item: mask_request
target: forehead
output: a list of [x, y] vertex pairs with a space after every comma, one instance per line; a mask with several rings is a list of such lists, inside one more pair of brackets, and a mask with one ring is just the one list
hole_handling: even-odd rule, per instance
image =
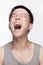
[[15, 13], [24, 13], [28, 15], [28, 13], [25, 9], [21, 8], [17, 8], [19, 9], [16, 9], [12, 12]]

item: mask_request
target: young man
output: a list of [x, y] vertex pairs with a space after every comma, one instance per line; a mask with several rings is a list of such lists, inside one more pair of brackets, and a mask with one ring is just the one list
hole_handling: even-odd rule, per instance
[[33, 22], [33, 16], [31, 12], [27, 7], [20, 5], [19, 6], [15, 6], [12, 10], [9, 17], [9, 29], [11, 30], [13, 38], [13, 41], [8, 44], [7, 44], [1, 48], [0, 49], [0, 65], [43, 65], [43, 48], [41, 46], [30, 41], [29, 41], [27, 36], [29, 32], [32, 28]]

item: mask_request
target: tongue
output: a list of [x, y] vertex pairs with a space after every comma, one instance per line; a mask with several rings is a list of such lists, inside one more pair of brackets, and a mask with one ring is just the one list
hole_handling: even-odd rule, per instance
[[16, 29], [21, 29], [21, 25], [17, 24], [13, 27]]

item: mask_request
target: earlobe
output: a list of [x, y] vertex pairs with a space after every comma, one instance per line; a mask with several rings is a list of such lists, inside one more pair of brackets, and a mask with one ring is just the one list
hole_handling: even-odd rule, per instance
[[28, 29], [31, 30], [33, 25], [31, 24], [30, 24]]

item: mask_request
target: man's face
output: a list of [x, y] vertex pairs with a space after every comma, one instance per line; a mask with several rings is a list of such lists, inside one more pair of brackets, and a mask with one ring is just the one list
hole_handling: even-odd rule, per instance
[[31, 22], [30, 24], [30, 18], [28, 13], [25, 9], [19, 8], [17, 9], [15, 9], [14, 12], [13, 12], [9, 23], [10, 29], [15, 37], [19, 37], [27, 34], [28, 32], [29, 29], [30, 31], [30, 26]]

